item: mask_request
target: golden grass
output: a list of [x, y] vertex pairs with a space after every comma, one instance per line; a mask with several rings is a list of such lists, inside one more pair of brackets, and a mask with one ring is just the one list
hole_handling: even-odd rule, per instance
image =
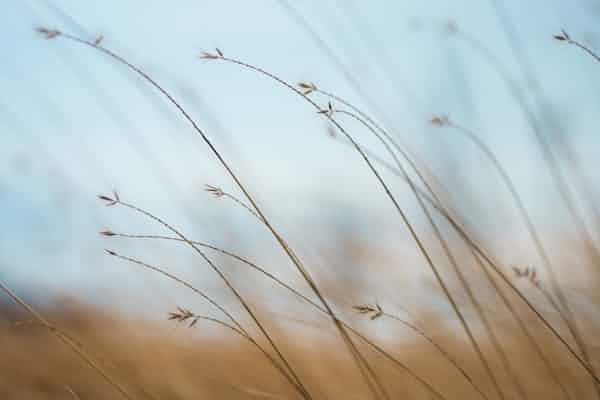
[[[137, 399], [240, 398], [295, 398], [293, 390], [254, 348], [222, 328], [212, 326], [207, 322], [199, 321], [193, 328], [167, 321], [145, 321], [123, 314], [81, 305], [58, 303], [45, 311], [46, 316], [94, 356], [102, 366]], [[57, 344], [57, 340], [39, 325], [14, 323], [27, 320], [30, 316], [7, 308], [2, 314], [0, 329], [0, 372], [0, 399], [67, 399], [71, 390], [82, 399], [115, 399], [114, 391], [93, 371], [85, 367], [73, 353]], [[307, 386], [316, 398], [364, 399], [368, 394], [354, 367], [336, 339], [334, 329], [324, 327], [322, 332], [309, 338], [299, 337], [278, 332], [277, 336], [289, 338], [279, 341]], [[397, 341], [383, 344], [450, 398], [475, 399], [477, 395], [468, 384], [427, 341], [404, 335]], [[504, 337], [503, 343], [522, 380], [526, 382], [525, 390], [528, 399], [558, 399], [562, 397], [524, 341]], [[364, 352], [394, 398], [427, 398], [427, 393], [410, 378], [382, 358], [362, 346]], [[578, 378], [571, 362], [553, 346], [545, 344], [545, 348], [573, 397], [579, 399], [592, 398], [593, 386]], [[457, 342], [453, 333], [436, 332], [432, 339], [448, 350], [459, 363], [476, 377], [478, 383], [484, 381], [481, 369], [476, 359], [470, 356], [467, 342]], [[499, 371], [499, 380], [510, 396], [516, 396], [504, 371]], [[274, 329], [281, 322], [268, 320], [267, 324]], [[490, 351], [490, 347], [483, 343], [484, 353]], [[494, 361], [493, 366], [497, 368], [501, 365]]]

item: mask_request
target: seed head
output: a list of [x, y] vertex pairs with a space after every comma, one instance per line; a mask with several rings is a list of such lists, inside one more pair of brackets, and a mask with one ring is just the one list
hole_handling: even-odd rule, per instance
[[41, 34], [47, 39], [51, 39], [56, 37], [60, 35], [61, 33], [59, 30], [46, 28], [47, 27], [40, 27], [36, 28], [36, 31]]
[[176, 312], [169, 312], [168, 320], [173, 320], [179, 323], [182, 323], [190, 320], [189, 327], [193, 327], [198, 321], [200, 317], [196, 315], [191, 311], [187, 309], [178, 306]]
[[434, 116], [430, 121], [431, 124], [439, 126], [445, 126], [449, 125], [450, 122], [448, 117], [446, 116]]
[[311, 82], [300, 82], [297, 84], [300, 89], [302, 89], [302, 93], [305, 95], [307, 95], [317, 90], [317, 88], [315, 84]]
[[319, 110], [317, 113], [319, 114], [323, 114], [329, 117], [331, 117], [333, 114], [335, 110], [334, 109], [331, 102], [329, 100], [327, 107], [327, 108]]
[[113, 190], [113, 196], [112, 198], [108, 196], [104, 195], [98, 195], [98, 198], [106, 203], [105, 205], [108, 206], [112, 206], [119, 203], [120, 202], [120, 198], [117, 192]]
[[199, 58], [204, 59], [219, 59], [224, 57], [224, 55], [222, 51], [218, 48], [216, 48], [215, 51], [217, 53], [208, 52], [206, 51], [202, 52]]
[[356, 312], [367, 315], [370, 314], [370, 320], [374, 320], [380, 317], [384, 314], [383, 310], [379, 304], [375, 303], [374, 305], [365, 304], [363, 305], [359, 305], [353, 306]]
[[561, 41], [570, 41], [571, 39], [567, 32], [563, 30], [562, 29], [560, 34], [553, 35], [554, 39]]
[[219, 198], [225, 196], [225, 192], [220, 188], [207, 184], [205, 186], [205, 191], [206, 191], [214, 196], [214, 197]]
[[539, 288], [541, 286], [541, 282], [538, 278], [536, 269], [533, 267], [523, 267], [525, 268], [512, 267], [513, 271], [518, 279], [524, 278], [530, 281], [530, 283]]

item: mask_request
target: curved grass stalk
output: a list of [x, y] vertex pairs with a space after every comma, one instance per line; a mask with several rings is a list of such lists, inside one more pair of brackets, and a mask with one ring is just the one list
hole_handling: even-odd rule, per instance
[[[357, 360], [361, 355], [341, 324], [338, 323], [336, 315], [325, 300], [314, 280], [298, 257], [275, 229], [244, 185], [204, 132], [181, 105], [161, 86], [146, 73], [122, 57], [96, 42], [92, 42], [57, 30], [52, 30], [45, 28], [39, 28], [37, 31], [49, 38], [62, 37], [97, 50], [101, 52], [135, 72], [143, 78], [171, 102], [191, 125], [193, 129], [202, 139], [237, 186], [242, 192], [268, 229], [318, 298], [328, 310], [332, 320], [340, 333], [354, 360], [364, 376], [363, 370], [364, 366]], [[373, 389], [371, 379], [364, 379], [377, 399], [381, 396]], [[380, 387], [381, 395], [387, 397], [384, 387]], [[376, 376], [372, 378], [373, 380], [377, 380]], [[306, 396], [310, 397], [307, 391]]]
[[128, 400], [133, 400], [133, 397], [126, 391], [124, 387], [115, 380], [89, 355], [79, 346], [66, 336], [62, 334], [60, 330], [53, 325], [30, 305], [22, 299], [0, 280], [0, 289], [4, 292], [16, 303], [30, 314], [43, 326], [51, 333], [54, 335], [65, 345], [72, 351], [92, 369], [98, 373], [110, 386], [124, 398]]
[[[448, 210], [442, 203], [417, 166], [387, 132], [380, 126], [375, 123], [374, 127], [386, 136], [386, 137], [403, 156], [415, 172], [429, 193], [428, 194], [417, 188], [410, 178], [400, 171], [372, 152], [369, 152], [379, 163], [406, 181], [411, 186], [415, 187], [420, 195], [432, 205], [451, 225], [461, 237], [472, 249], [476, 254], [480, 256], [526, 305], [555, 337], [564, 345], [567, 350], [587, 372], [598, 385], [600, 381], [593, 368], [588, 361], [579, 356], [568, 343], [537, 309], [533, 305], [525, 296], [508, 278], [501, 270], [498, 263], [491, 259], [483, 250], [481, 246], [476, 243], [462, 226], [458, 223], [456, 218], [452, 217]], [[366, 121], [372, 121], [374, 120], [347, 101], [336, 96], [335, 98], [344, 104], [361, 113], [360, 116], [366, 116]], [[499, 294], [515, 319], [519, 320], [520, 318], [503, 294], [499, 292]], [[306, 86], [300, 85], [308, 90], [304, 93], [308, 94], [313, 91], [329, 95], [329, 93], [320, 90], [313, 83]], [[487, 273], [486, 267], [477, 256], [475, 259], [481, 268]], [[545, 362], [549, 369], [553, 373], [549, 363]], [[538, 347], [537, 343], [532, 343], [534, 347]], [[531, 334], [524, 332], [529, 338]], [[559, 379], [557, 383], [562, 387]], [[541, 355], [542, 360], [546, 357]], [[523, 323], [522, 328], [526, 327]]]
[[[455, 219], [450, 216], [443, 207], [440, 207], [440, 202], [434, 192], [430, 195], [424, 192], [418, 192], [422, 197], [443, 216], [448, 220], [456, 231], [467, 244], [471, 247], [471, 251], [476, 262], [483, 271], [487, 279], [498, 294], [506, 308], [507, 308], [532, 346], [535, 352], [540, 358], [553, 379], [567, 398], [571, 398], [568, 392], [553, 369], [550, 360], [544, 355], [540, 346], [527, 328], [525, 323], [510, 303], [508, 299], [500, 289], [487, 269], [481, 259], [485, 260], [494, 271], [497, 267], [494, 263], [481, 249], [476, 243], [472, 241], [461, 226], [457, 224]], [[375, 153], [370, 152], [375, 160], [397, 176], [401, 178], [406, 179], [399, 170], [379, 157]], [[500, 271], [499, 275], [505, 282], [509, 279]], [[527, 303], [527, 299], [522, 297], [519, 290], [517, 294], [523, 301]], [[511, 284], [510, 286], [513, 291], [517, 290], [515, 285]], [[508, 370], [508, 372], [516, 378], [516, 373]], [[508, 359], [503, 364], [510, 366]], [[500, 353], [501, 358], [503, 353]]]
[[122, 255], [115, 251], [106, 249], [106, 253], [109, 255], [128, 262], [135, 264], [144, 268], [155, 272], [179, 283], [180, 284], [185, 286], [194, 292], [199, 295], [211, 305], [219, 311], [226, 317], [228, 318], [235, 327], [249, 337], [249, 334], [237, 319], [221, 305], [202, 291], [194, 286], [186, 282], [181, 280], [176, 276], [163, 269], [134, 258]]
[[560, 379], [559, 375], [552, 366], [553, 364], [549, 358], [544, 353], [539, 343], [535, 339], [527, 327], [527, 325], [515, 310], [509, 300], [506, 296], [480, 258], [480, 254], [477, 254], [474, 249], [471, 249], [473, 256], [477, 263], [484, 272], [487, 279], [501, 299], [506, 308], [511, 311], [511, 314], [517, 323], [520, 329], [525, 335], [537, 355], [542, 361], [552, 378], [559, 387], [565, 398], [572, 399], [572, 398], [567, 389]]
[[554, 307], [567, 327], [581, 352], [584, 359], [592, 366], [589, 355], [576, 322], [575, 316], [561, 287], [555, 272], [555, 268], [545, 248], [542, 243], [541, 238], [512, 180], [500, 161], [489, 147], [476, 135], [471, 131], [453, 122], [448, 120], [447, 125], [455, 129], [462, 134], [479, 148], [482, 153], [490, 160], [496, 169], [512, 197], [518, 211], [525, 224], [526, 228], [550, 278], [550, 282], [552, 287], [552, 291], [556, 296], [561, 306], [557, 306], [555, 301], [550, 294], [545, 291], [542, 292], [546, 298]]
[[[568, 343], [526, 297], [510, 280], [501, 270], [498, 263], [492, 260], [490, 256], [485, 253], [480, 245], [478, 245], [454, 218], [438, 203], [437, 208], [457, 232], [486, 262], [495, 272], [518, 296], [536, 316], [552, 333], [565, 347], [568, 351], [598, 384], [600, 380], [588, 363], [579, 356]], [[321, 111], [318, 105], [304, 93], [300, 91], [281, 79], [263, 70], [236, 60], [227, 59], [226, 57], [220, 57], [220, 59], [232, 62], [254, 70], [275, 80], [287, 87], [306, 100]], [[378, 172], [373, 168], [371, 163], [366, 155], [354, 139], [329, 115], [325, 114], [327, 117], [346, 137], [366, 161], [376, 176], [382, 181]], [[386, 192], [394, 204], [398, 204], [388, 189]], [[387, 185], [382, 182], [382, 186], [387, 189]]]
[[[266, 277], [270, 280], [291, 293], [325, 315], [328, 315], [327, 309], [300, 292], [284, 281], [253, 262], [235, 253], [223, 249], [219, 247], [202, 242], [196, 241], [192, 241], [195, 245], [213, 250], [226, 256], [236, 260], [248, 266]], [[377, 345], [347, 323], [341, 320], [339, 321], [344, 327], [354, 334], [366, 344], [380, 354], [404, 370], [413, 378], [427, 388], [437, 399], [446, 399], [428, 383], [411, 370], [410, 368]], [[109, 236], [133, 239], [139, 239], [162, 240], [180, 242], [185, 242], [181, 238], [161, 235], [148, 235], [117, 233], [107, 230]], [[177, 282], [189, 288], [188, 284], [183, 280], [175, 276], [162, 275]], [[468, 381], [469, 377], [458, 367], [460, 372]]]
[[595, 59], [595, 61], [600, 62], [600, 56], [590, 48], [580, 42], [576, 40], [571, 38], [569, 34], [562, 29], [561, 34], [554, 35], [555, 40], [563, 41], [570, 45], [572, 45], [582, 50], [589, 55]]
[[263, 335], [267, 340], [291, 376], [292, 380], [296, 382], [295, 388], [299, 391], [302, 396], [306, 398], [312, 398], [299, 378], [297, 374], [287, 359], [276, 344], [274, 340], [268, 332], [248, 303], [232, 284], [222, 271], [190, 240], [177, 229], [165, 221], [158, 217], [134, 205], [121, 201], [115, 193], [115, 198], [110, 200], [110, 205], [117, 204], [141, 214], [158, 223], [176, 235], [191, 247], [210, 267], [219, 277], [236, 298], [254, 322]]
[[[440, 230], [428, 209], [423, 202], [408, 175], [405, 169], [388, 142], [366, 121], [354, 113], [342, 110], [335, 110], [335, 113], [339, 113], [350, 117], [357, 121], [378, 138], [383, 145], [394, 160], [398, 169], [405, 178], [428, 222], [431, 226], [437, 239], [442, 247], [458, 278], [467, 293], [470, 300], [475, 307], [480, 317], [484, 322], [489, 335], [494, 335], [484, 314], [459, 267], [458, 264]], [[437, 268], [433, 263], [428, 263], [441, 288], [459, 320], [472, 346], [485, 369], [498, 395], [503, 399], [505, 398], [504, 394], [494, 374], [492, 369], [479, 345], [464, 316], [449, 289], [443, 280]], [[480, 391], [480, 393], [484, 398], [488, 397]]]
[[[533, 71], [529, 57], [522, 43], [519, 39], [517, 31], [508, 14], [506, 8], [501, 1], [491, 0], [493, 6], [500, 21], [500, 24], [516, 57], [525, 77], [532, 85], [532, 89], [534, 97], [542, 111], [546, 108], [547, 102], [544, 97], [543, 88]], [[579, 188], [586, 200], [596, 222], [600, 224], [600, 212], [597, 206], [597, 202], [593, 193], [590, 189], [590, 185], [582, 170], [581, 166], [577, 159], [571, 145], [563, 137], [564, 135], [559, 133], [556, 138], [560, 140], [561, 151], [569, 163], [572, 171], [579, 182]], [[560, 35], [554, 35], [554, 39], [561, 40], [561, 36], [566, 40], [570, 40], [569, 34], [562, 30]], [[600, 385], [597, 389], [598, 398], [600, 398]], [[590, 54], [597, 59], [597, 54]], [[587, 48], [586, 51], [591, 49]]]
[[[157, 273], [189, 289], [203, 298], [220, 311], [231, 321], [233, 325], [227, 323], [216, 319], [210, 318], [214, 322], [219, 321], [220, 324], [229, 328], [236, 332], [245, 338], [257, 348], [268, 360], [296, 390], [303, 394], [302, 389], [289, 373], [272, 357], [245, 329], [233, 315], [199, 289], [187, 281], [161, 268], [151, 265], [140, 260], [122, 255], [111, 250], [107, 250], [107, 254], [122, 260], [142, 267], [146, 269]], [[184, 239], [176, 239], [181, 241], [185, 243]]]
[[292, 6], [288, 0], [280, 0], [278, 1], [288, 16], [296, 22], [302, 30], [306, 32], [311, 39], [341, 74], [346, 81], [352, 88], [367, 104], [371, 108], [381, 117], [387, 120], [388, 119], [383, 111], [360, 82], [351, 72], [333, 50], [312, 27], [307, 19], [297, 10]]
[[[208, 139], [186, 112], [172, 97], [143, 72], [115, 54], [90, 42], [68, 35], [67, 38], [94, 48], [96, 48], [120, 62], [126, 65], [142, 76], [158, 89], [175, 105], [209, 146], [234, 180], [251, 202], [256, 209], [255, 203], [239, 180], [225, 162]], [[506, 277], [498, 268], [496, 263], [472, 240], [469, 237], [459, 224], [452, 220], [447, 218], [452, 225], [462, 237], [469, 241], [476, 251], [502, 278], [519, 296], [545, 325], [566, 347], [569, 351], [578, 361], [583, 368], [593, 377], [595, 381], [600, 382], [588, 365], [581, 359], [558, 333], [531, 304], [522, 293], [518, 291]], [[274, 230], [267, 220], [265, 223], [298, 269], [303, 270], [297, 259]], [[51, 31], [52, 36], [65, 35], [57, 31]], [[309, 283], [312, 289], [314, 286]], [[303, 273], [303, 277], [308, 278]]]
[[[471, 339], [471, 343], [476, 343], [464, 319], [436, 267], [431, 257], [404, 212], [379, 173], [374, 167], [368, 157], [349, 133], [333, 118], [331, 104], [328, 110], [322, 110], [313, 100], [290, 84], [282, 79], [263, 69], [239, 60], [233, 59], [220, 55], [216, 57], [205, 57], [208, 58], [213, 58], [229, 62], [251, 70], [270, 78], [289, 89], [316, 108], [318, 113], [325, 115], [328, 120], [351, 142], [356, 150], [363, 159], [382, 187], [398, 213], [423, 257], [431, 269], [460, 320], [463, 327]], [[481, 351], [477, 350], [480, 346], [474, 345], [478, 348], [476, 350], [485, 365], [487, 364]], [[490, 374], [490, 378], [495, 382], [495, 378], [488, 365], [486, 369]], [[499, 389], [498, 393], [503, 397], [496, 382], [495, 387]]]
[[[197, 241], [193, 241], [196, 245], [213, 250], [221, 254], [236, 260], [259, 272], [263, 275], [322, 313], [326, 313], [326, 310], [321, 306], [282, 280], [255, 263], [235, 253], [207, 243]], [[462, 367], [452, 357], [452, 356], [430, 338], [425, 332], [409, 322], [391, 314], [383, 314], [402, 323], [409, 327], [433, 345], [463, 376], [475, 390], [479, 392], [472, 379]], [[149, 239], [182, 242], [179, 238], [161, 235], [141, 235], [118, 233], [110, 231], [109, 236], [134, 239]]]
[[[496, 72], [508, 89], [510, 94], [521, 110], [534, 135], [541, 152], [543, 160], [549, 170], [551, 178], [565, 207], [570, 215], [582, 242], [593, 252], [595, 258], [600, 258], [600, 252], [584, 222], [583, 218], [577, 209], [575, 200], [568, 186], [567, 181], [560, 169], [556, 157], [552, 151], [550, 144], [544, 136], [540, 125], [534, 113], [528, 104], [521, 88], [511, 77], [506, 65], [498, 58], [477, 38], [461, 30], [455, 25], [451, 23], [444, 30], [444, 32], [461, 40], [484, 59]], [[597, 216], [598, 212], [595, 206], [595, 201], [591, 198], [586, 199]], [[581, 182], [585, 181], [581, 172], [574, 166], [577, 177]], [[586, 184], [581, 183], [586, 196], [591, 197]]]
[[417, 167], [416, 162], [418, 161], [416, 155], [410, 152], [405, 144], [400, 142], [398, 138], [393, 137], [373, 118], [359, 108], [354, 105], [343, 98], [333, 93], [323, 90], [312, 83], [309, 84], [301, 83], [298, 85], [306, 89], [304, 94], [309, 94], [312, 92], [317, 93], [330, 98], [344, 105], [349, 108], [366, 121], [388, 140], [395, 150], [402, 155], [402, 156], [419, 178], [420, 181], [429, 189], [429, 184], [422, 171], [426, 172], [430, 179], [435, 179], [434, 175], [426, 169], [426, 165], [421, 161], [419, 167]]
[[[478, 39], [454, 27], [453, 33], [460, 39], [483, 57], [501, 78], [509, 90], [510, 94], [517, 103], [532, 131], [541, 151], [543, 159], [550, 173], [552, 179], [558, 191], [562, 201], [570, 215], [578, 233], [584, 244], [590, 248], [596, 258], [600, 258], [600, 252], [584, 222], [583, 218], [580, 214], [577, 209], [575, 200], [567, 184], [567, 180], [560, 169], [558, 162], [551, 148], [550, 144], [544, 136], [538, 121], [530, 107], [529, 107], [519, 86], [511, 77], [505, 65], [482, 43]], [[592, 198], [587, 200], [594, 206], [595, 203]]]

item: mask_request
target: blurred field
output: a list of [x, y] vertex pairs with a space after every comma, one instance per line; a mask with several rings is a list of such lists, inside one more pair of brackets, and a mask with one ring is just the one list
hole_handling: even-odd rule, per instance
[[[95, 357], [104, 368], [132, 394], [138, 399], [247, 398], [295, 398], [293, 392], [254, 349], [224, 331], [201, 322], [191, 329], [170, 321], [152, 322], [131, 318], [113, 311], [75, 304], [70, 301], [60, 301], [44, 312], [57, 326]], [[0, 329], [0, 371], [0, 399], [114, 399], [116, 395], [113, 390], [41, 326], [27, 323], [29, 316], [4, 305]], [[315, 397], [359, 399], [367, 397], [368, 393], [328, 323], [317, 324], [318, 334], [309, 337], [295, 336], [293, 327], [283, 320], [270, 323], [272, 327], [283, 324], [289, 326], [286, 331], [278, 331], [281, 345], [307, 383]], [[385, 347], [439, 389], [448, 398], [478, 398], [458, 373], [427, 343], [404, 332], [396, 339], [386, 340]], [[525, 386], [529, 399], [559, 399], [563, 397], [540, 363], [522, 341], [507, 332], [502, 341]], [[593, 398], [593, 388], [567, 356], [541, 334], [539, 339], [574, 399]], [[368, 356], [393, 398], [428, 398], [428, 394], [411, 378], [371, 351], [366, 350]], [[453, 335], [439, 330], [432, 337], [456, 358], [485, 390], [492, 390], [468, 345]], [[509, 396], [516, 396], [500, 366], [494, 363], [499, 377]], [[378, 322], [378, 329], [389, 329], [393, 321]]]

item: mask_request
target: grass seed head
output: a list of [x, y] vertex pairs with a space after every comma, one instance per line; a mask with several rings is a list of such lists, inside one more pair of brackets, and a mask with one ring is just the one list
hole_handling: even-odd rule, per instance
[[553, 35], [554, 39], [561, 41], [570, 41], [571, 39], [567, 32], [563, 30], [562, 29], [560, 34]]
[[51, 39], [56, 37], [60, 35], [61, 31], [55, 29], [51, 29], [44, 27], [40, 27], [36, 28], [36, 31], [42, 35], [47, 39]]
[[317, 90], [317, 88], [315, 84], [311, 82], [300, 82], [296, 85], [303, 91], [301, 92], [305, 95], [307, 95]]
[[380, 305], [377, 303], [373, 305], [366, 304], [353, 306], [354, 309], [357, 313], [362, 314], [369, 315], [370, 319], [370, 320], [374, 320], [380, 317], [384, 314], [384, 312]]
[[120, 202], [120, 198], [118, 194], [114, 189], [113, 192], [113, 197], [112, 197], [105, 195], [98, 195], [98, 198], [103, 201], [104, 201], [106, 206], [112, 206], [119, 203]]
[[225, 192], [220, 188], [207, 184], [205, 186], [205, 191], [206, 191], [212, 195], [217, 198], [221, 198], [221, 197], [225, 196]]
[[215, 53], [206, 51], [202, 52], [200, 56], [198, 57], [201, 59], [210, 59], [208, 60], [220, 59], [224, 57], [224, 55], [222, 51], [218, 48], [215, 48]]
[[449, 125], [450, 122], [448, 117], [446, 116], [434, 116], [430, 121], [431, 124], [439, 126], [445, 126]]
[[181, 307], [177, 307], [177, 310], [173, 312], [169, 312], [168, 319], [175, 321], [179, 323], [189, 322], [189, 327], [193, 327], [198, 321], [200, 317], [196, 315], [191, 311], [187, 309]]
[[526, 267], [522, 268], [516, 267], [512, 267], [513, 271], [518, 279], [522, 279], [523, 278], [528, 280], [532, 284], [536, 287], [541, 287], [541, 282], [538, 278], [536, 269], [533, 267]]

